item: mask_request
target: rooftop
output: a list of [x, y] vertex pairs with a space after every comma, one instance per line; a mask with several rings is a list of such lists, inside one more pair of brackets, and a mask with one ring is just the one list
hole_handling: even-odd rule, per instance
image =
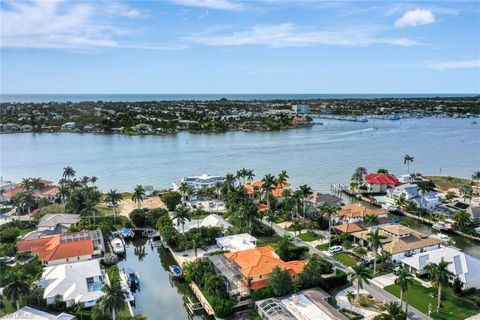
[[368, 184], [382, 184], [393, 185], [397, 185], [401, 182], [395, 177], [391, 175], [385, 174], [372, 173], [367, 175], [366, 175], [365, 179]]
[[37, 320], [71, 320], [75, 319], [75, 316], [66, 313], [62, 313], [58, 315], [54, 315], [28, 306], [25, 306], [18, 310], [13, 313], [3, 316], [0, 320], [22, 319]]
[[239, 234], [222, 237], [216, 239], [217, 243], [223, 250], [227, 250], [232, 252], [255, 248], [257, 239], [254, 237], [247, 233], [242, 233], [244, 234]]
[[80, 220], [80, 215], [76, 214], [46, 214], [41, 218], [39, 222], [38, 227], [54, 227], [60, 224], [65, 226], [69, 226], [73, 224], [78, 223]]
[[355, 203], [347, 205], [346, 205], [342, 207], [341, 208], [336, 214], [337, 217], [347, 217], [352, 218], [359, 217], [363, 218], [368, 215], [373, 215], [378, 216], [387, 214], [387, 211], [383, 209], [371, 209], [367, 208], [361, 204], [359, 203]]

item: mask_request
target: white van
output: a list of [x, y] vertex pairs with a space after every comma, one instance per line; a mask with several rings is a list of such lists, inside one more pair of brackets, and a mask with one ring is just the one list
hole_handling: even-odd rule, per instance
[[333, 254], [341, 252], [343, 249], [342, 247], [337, 245], [338, 246], [333, 246], [328, 249], [329, 252]]

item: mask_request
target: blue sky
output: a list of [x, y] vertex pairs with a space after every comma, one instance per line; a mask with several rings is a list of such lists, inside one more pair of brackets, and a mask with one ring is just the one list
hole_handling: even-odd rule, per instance
[[267, 0], [259, 1], [208, 0], [118, 1], [4, 1], [0, 2], [1, 34], [1, 93], [263, 93], [478, 93], [480, 88], [480, 3], [475, 1], [394, 2], [380, 1], [357, 1]]

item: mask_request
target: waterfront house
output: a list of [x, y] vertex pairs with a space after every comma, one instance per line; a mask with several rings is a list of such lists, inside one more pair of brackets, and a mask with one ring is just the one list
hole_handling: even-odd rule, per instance
[[24, 319], [35, 320], [75, 320], [76, 317], [67, 313], [61, 313], [56, 315], [40, 310], [27, 306], [25, 306], [12, 313], [6, 315], [0, 318], [0, 320]]
[[357, 223], [342, 223], [344, 224], [335, 225], [333, 228], [336, 232], [341, 233], [353, 233], [358, 232], [363, 230], [363, 228]]
[[425, 209], [432, 210], [439, 206], [442, 202], [441, 197], [434, 191], [430, 191], [422, 194], [418, 191], [418, 187], [416, 184], [406, 183], [387, 190], [387, 197], [393, 200], [393, 203], [397, 199], [403, 196], [407, 201], [412, 201], [416, 203], [420, 207]]
[[78, 223], [80, 220], [80, 214], [46, 214], [40, 218], [39, 222], [37, 226], [37, 231], [42, 232], [48, 233], [52, 235], [55, 234], [61, 234], [67, 232], [70, 227], [74, 224]]
[[416, 254], [410, 257], [402, 259], [401, 262], [405, 268], [414, 274], [421, 275], [425, 273], [424, 267], [429, 263], [438, 263], [443, 259], [449, 263], [448, 268], [455, 276], [459, 278], [463, 285], [463, 289], [472, 288], [480, 288], [480, 260], [462, 252], [459, 249], [451, 247], [444, 247], [439, 249]]
[[17, 242], [17, 250], [19, 253], [24, 252], [30, 252], [38, 258], [38, 259], [43, 265], [48, 266], [61, 264], [78, 261], [83, 261], [91, 259], [94, 254], [94, 250], [93, 241], [89, 238], [79, 238], [79, 239], [67, 237], [63, 235], [54, 235], [52, 236], [42, 237], [34, 239], [22, 240]]
[[[396, 263], [400, 263], [400, 261], [406, 257], [409, 257], [415, 254], [438, 249], [444, 244], [444, 241], [433, 237], [428, 236], [402, 225], [387, 225], [379, 227], [379, 233], [382, 237], [381, 242], [382, 242], [382, 246], [381, 250], [388, 252], [392, 255], [392, 262]], [[359, 231], [361, 232], [352, 233], [355, 242], [357, 242], [363, 246], [369, 246], [368, 239], [370, 231]]]
[[274, 267], [279, 267], [286, 270], [295, 278], [303, 269], [305, 264], [302, 260], [286, 262], [279, 258], [272, 247], [268, 246], [263, 246], [250, 249], [222, 254], [209, 256], [209, 259], [217, 273], [224, 275], [228, 281], [228, 290], [230, 295], [236, 295], [245, 296], [252, 290], [256, 290], [266, 287], [268, 278]]
[[391, 175], [387, 174], [370, 173], [365, 176], [365, 181], [367, 188], [368, 192], [373, 193], [386, 193], [388, 188], [393, 188], [400, 184], [399, 180], [395, 177]]
[[[185, 177], [179, 182], [173, 183], [173, 187], [174, 191], [178, 191], [180, 187], [181, 183], [185, 182], [188, 186], [194, 190], [198, 190], [210, 188], [215, 188], [217, 184], [223, 184], [225, 181], [225, 177], [221, 176], [212, 176], [205, 173], [199, 176], [189, 176]], [[196, 196], [192, 196], [192, 199], [196, 199]]]
[[216, 227], [221, 228], [225, 230], [232, 226], [230, 223], [225, 220], [222, 216], [215, 214], [211, 214], [202, 219], [191, 219], [190, 221], [186, 221], [183, 226], [178, 222], [176, 218], [173, 218], [172, 221], [178, 232], [186, 232], [191, 229], [203, 227]]
[[57, 296], [61, 297], [61, 301], [65, 302], [68, 308], [78, 303], [83, 303], [87, 308], [95, 305], [97, 300], [104, 295], [102, 288], [105, 282], [106, 275], [100, 267], [99, 259], [92, 259], [94, 260], [83, 261], [46, 267], [43, 272], [42, 276], [38, 283], [44, 290], [43, 298], [45, 299], [47, 304], [54, 304]]
[[315, 192], [307, 198], [314, 205], [314, 207], [319, 208], [325, 205], [329, 205], [335, 207], [339, 207], [342, 205], [343, 199], [334, 195], [321, 193], [319, 192]]
[[388, 224], [392, 221], [388, 217], [388, 212], [383, 209], [371, 209], [366, 207], [360, 203], [354, 203], [341, 207], [335, 214], [333, 220], [337, 223], [363, 223], [366, 216], [373, 215], [378, 219], [379, 225]]
[[297, 105], [292, 105], [292, 111], [296, 114], [308, 114], [309, 110], [309, 105], [301, 104]]
[[243, 234], [239, 234], [222, 237], [216, 238], [216, 244], [219, 249], [232, 252], [244, 250], [251, 249], [255, 248], [257, 243], [257, 239], [249, 234], [244, 232]]
[[0, 195], [0, 202], [8, 201], [11, 199], [6, 197], [6, 193], [8, 192], [16, 187], [16, 185], [14, 182], [6, 180], [3, 180], [3, 177], [0, 177], [0, 190], [3, 190], [3, 194]]
[[[244, 187], [249, 195], [253, 198], [257, 195], [261, 195], [261, 197], [264, 197], [263, 190], [264, 182], [262, 181], [256, 181], [254, 182], [249, 182], [245, 183]], [[283, 193], [285, 189], [289, 189], [291, 183], [285, 182], [280, 185], [278, 184], [273, 184], [270, 189], [271, 189], [271, 193], [275, 200], [278, 204], [282, 203], [284, 199]]]
[[76, 122], [67, 122], [65, 123], [61, 126], [62, 131], [63, 130], [72, 130], [76, 128]]

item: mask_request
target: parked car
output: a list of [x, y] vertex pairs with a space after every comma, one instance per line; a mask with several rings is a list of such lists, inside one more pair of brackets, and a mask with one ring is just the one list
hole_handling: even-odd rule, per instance
[[293, 241], [294, 239], [294, 237], [289, 234], [286, 234], [282, 237], [286, 240], [289, 241]]
[[329, 252], [333, 254], [338, 253], [344, 250], [343, 249], [342, 247], [337, 245], [338, 246], [333, 246], [328, 249]]

